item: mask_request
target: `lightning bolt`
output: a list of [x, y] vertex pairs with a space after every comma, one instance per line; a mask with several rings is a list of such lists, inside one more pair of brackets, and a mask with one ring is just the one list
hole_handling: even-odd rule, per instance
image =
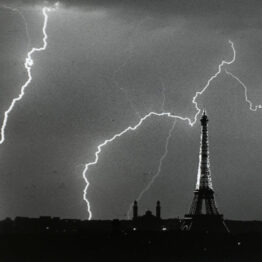
[[245, 101], [249, 104], [249, 108], [250, 110], [256, 112], [254, 111], [258, 111], [257, 110], [262, 108], [262, 105], [261, 104], [257, 105], [254, 106], [252, 102], [249, 99], [247, 93], [247, 88], [245, 84], [236, 76], [233, 73], [229, 72], [226, 68], [225, 70], [226, 74], [227, 74], [237, 81], [244, 89]]
[[[48, 21], [48, 12], [49, 12], [54, 9], [44, 7], [42, 10], [43, 18], [44, 16], [44, 21], [42, 30], [43, 36], [43, 44], [41, 47], [37, 48], [33, 48], [29, 51], [25, 60], [24, 66], [27, 72], [27, 79], [26, 81], [21, 87], [19, 95], [13, 99], [10, 105], [4, 114], [4, 118], [2, 123], [1, 130], [0, 144], [3, 144], [5, 140], [5, 131], [7, 124], [9, 115], [18, 101], [19, 101], [23, 98], [26, 89], [31, 82], [32, 80], [32, 75], [31, 71], [34, 64], [34, 61], [32, 57], [34, 53], [40, 52], [46, 50], [47, 46], [47, 42], [48, 36], [46, 32], [47, 25]], [[17, 11], [21, 16], [21, 14], [18, 10], [18, 9], [9, 8], [10, 10]], [[23, 15], [23, 19], [25, 19]]]
[[[168, 153], [168, 148], [171, 137], [176, 124], [176, 118], [169, 130], [168, 134], [166, 138], [165, 147], [165, 149], [162, 156], [160, 158], [158, 168], [156, 173], [151, 179], [147, 185], [140, 193], [136, 199], [138, 201], [140, 201], [143, 196], [151, 187], [155, 181], [158, 176], [160, 175], [162, 168], [162, 164], [166, 157]], [[165, 92], [166, 88], [161, 78], [160, 81], [162, 88], [161, 92], [163, 100], [162, 99], [161, 110], [163, 113], [164, 111], [166, 99], [166, 94]], [[132, 210], [133, 204], [134, 203], [131, 203], [128, 210], [127, 214], [127, 218], [130, 219], [130, 215]]]
[[168, 117], [172, 119], [176, 119], [180, 120], [185, 121], [192, 127], [196, 122], [199, 114], [200, 114], [201, 110], [198, 105], [197, 98], [203, 94], [207, 90], [211, 83], [222, 71], [223, 65], [229, 65], [235, 62], [236, 54], [233, 42], [229, 40], [229, 43], [233, 52], [233, 56], [231, 60], [228, 61], [224, 60], [219, 64], [218, 69], [208, 80], [205, 86], [201, 90], [196, 92], [192, 100], [192, 103], [196, 111], [196, 113], [192, 120], [188, 117], [184, 117], [167, 112], [158, 113], [156, 112], [150, 112], [144, 116], [140, 118], [140, 119], [136, 125], [128, 127], [122, 131], [116, 134], [99, 145], [98, 145], [95, 153], [95, 157], [94, 161], [87, 163], [82, 173], [83, 178], [86, 184], [86, 185], [83, 191], [83, 198], [87, 205], [88, 217], [89, 220], [92, 219], [92, 214], [91, 207], [90, 203], [87, 198], [87, 191], [90, 184], [87, 178], [87, 173], [90, 167], [96, 165], [99, 160], [99, 156], [102, 151], [102, 148], [108, 144], [114, 141], [118, 138], [130, 131], [133, 131], [140, 127], [145, 120], [153, 116], [162, 117]]
[[[165, 146], [165, 150], [163, 154], [160, 159], [157, 171], [153, 177], [151, 179], [147, 186], [141, 191], [136, 200], [139, 201], [140, 201], [143, 196], [151, 187], [155, 181], [158, 176], [160, 175], [162, 167], [163, 162], [165, 159], [168, 153], [168, 150], [169, 142], [172, 136], [172, 134], [174, 130], [176, 123], [176, 119], [175, 119], [170, 129], [169, 130], [168, 135], [166, 139]], [[128, 212], [127, 214], [129, 220], [130, 218], [130, 214], [132, 210], [133, 204], [132, 202], [129, 208]]]

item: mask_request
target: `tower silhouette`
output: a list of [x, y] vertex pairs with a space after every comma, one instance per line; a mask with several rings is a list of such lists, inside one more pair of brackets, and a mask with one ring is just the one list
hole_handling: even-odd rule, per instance
[[197, 178], [196, 188], [194, 192], [193, 200], [188, 214], [185, 215], [186, 218], [182, 228], [185, 230], [195, 231], [212, 232], [229, 232], [229, 231], [225, 224], [223, 219], [223, 215], [219, 213], [214, 197], [214, 192], [211, 179], [210, 165], [209, 154], [208, 131], [208, 118], [205, 111], [204, 111], [200, 121], [202, 130], [201, 131], [201, 137], [199, 157], [199, 162]]
[[134, 201], [133, 206], [133, 220], [137, 219], [138, 217], [138, 205], [137, 201]]
[[160, 202], [158, 199], [156, 206], [156, 217], [159, 219], [161, 219], [161, 207]]

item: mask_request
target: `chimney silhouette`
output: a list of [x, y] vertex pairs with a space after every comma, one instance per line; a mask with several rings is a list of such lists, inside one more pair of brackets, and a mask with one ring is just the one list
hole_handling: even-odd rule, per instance
[[156, 217], [159, 219], [161, 219], [161, 210], [160, 201], [157, 201], [156, 208]]
[[137, 201], [134, 201], [133, 208], [133, 220], [137, 219], [138, 215], [138, 208]]

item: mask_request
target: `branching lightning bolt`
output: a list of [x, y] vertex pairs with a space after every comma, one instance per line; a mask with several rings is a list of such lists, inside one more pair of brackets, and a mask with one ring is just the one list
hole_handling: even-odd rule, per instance
[[[45, 7], [42, 9], [42, 13], [44, 17], [44, 22], [42, 30], [43, 34], [43, 44], [41, 47], [37, 48], [33, 48], [29, 51], [25, 60], [24, 66], [27, 71], [27, 80], [21, 87], [19, 95], [15, 98], [12, 101], [10, 105], [6, 111], [5, 110], [3, 122], [1, 128], [1, 133], [0, 144], [3, 144], [5, 140], [5, 130], [7, 125], [8, 119], [10, 113], [13, 109], [16, 103], [22, 99], [24, 95], [25, 91], [25, 90], [32, 80], [32, 76], [31, 71], [34, 64], [34, 60], [32, 58], [33, 54], [37, 52], [40, 52], [45, 50], [47, 46], [47, 42], [48, 36], [46, 32], [47, 25], [48, 21], [48, 12], [52, 9]], [[14, 11], [18, 11], [19, 10], [15, 9], [9, 8]]]
[[[143, 190], [141, 191], [136, 199], [138, 201], [140, 201], [143, 196], [151, 187], [155, 181], [158, 176], [160, 175], [162, 168], [162, 164], [166, 157], [168, 153], [168, 148], [171, 137], [176, 124], [176, 118], [173, 123], [168, 132], [165, 143], [165, 149], [161, 157], [160, 158], [158, 167], [157, 172], [153, 176], [149, 182]], [[164, 112], [165, 105], [166, 99], [166, 94], [165, 92], [166, 88], [161, 78], [160, 80], [162, 87], [161, 93], [163, 98], [162, 101], [161, 107], [161, 111]], [[127, 218], [130, 219], [130, 215], [132, 210], [133, 204], [134, 203], [131, 203], [127, 212]]]
[[[172, 134], [174, 130], [176, 123], [176, 119], [175, 119], [170, 129], [169, 130], [168, 135], [166, 138], [165, 146], [165, 150], [163, 154], [160, 159], [157, 171], [145, 188], [141, 191], [136, 200], [139, 201], [140, 201], [143, 196], [151, 187], [155, 181], [158, 176], [160, 175], [162, 168], [163, 161], [164, 161], [168, 153], [168, 150], [169, 142], [172, 136]], [[133, 203], [131, 203], [127, 214], [128, 218], [130, 218], [130, 214], [132, 210]]]
[[82, 174], [84, 180], [86, 184], [83, 193], [83, 198], [87, 205], [88, 217], [89, 221], [92, 217], [91, 206], [87, 198], [87, 191], [90, 184], [87, 178], [87, 172], [91, 166], [95, 166], [98, 162], [100, 153], [102, 152], [102, 148], [115, 140], [120, 137], [127, 132], [136, 130], [146, 119], [152, 116], [164, 117], [168, 117], [172, 119], [178, 119], [187, 122], [191, 127], [196, 123], [199, 113], [200, 115], [201, 110], [198, 105], [197, 98], [203, 94], [207, 90], [211, 83], [221, 72], [224, 65], [229, 65], [235, 62], [236, 54], [234, 46], [232, 41], [228, 41], [231, 47], [233, 52], [233, 56], [231, 60], [228, 61], [224, 60], [219, 64], [217, 72], [211, 76], [208, 80], [206, 84], [201, 91], [197, 91], [195, 95], [192, 100], [192, 104], [193, 104], [196, 110], [196, 114], [193, 118], [193, 120], [188, 117], [184, 117], [167, 112], [158, 113], [156, 112], [150, 112], [141, 118], [138, 123], [134, 126], [130, 126], [106, 140], [97, 147], [97, 151], [95, 153], [95, 160], [86, 164]]
[[226, 74], [227, 74], [237, 81], [244, 89], [245, 100], [249, 105], [249, 109], [252, 111], [257, 111], [257, 109], [261, 109], [262, 107], [261, 103], [260, 105], [256, 105], [254, 106], [252, 102], [249, 99], [247, 93], [247, 88], [245, 84], [236, 76], [233, 73], [229, 72], [226, 68], [225, 70]]
[[[97, 148], [94, 161], [86, 163], [82, 175], [86, 183], [83, 193], [83, 198], [87, 204], [88, 218], [92, 218], [91, 206], [87, 198], [87, 191], [89, 186], [89, 182], [87, 178], [87, 173], [90, 167], [96, 165], [99, 160], [99, 156], [105, 146], [130, 131], [134, 131], [141, 126], [144, 121], [151, 116], [166, 117], [174, 119], [173, 125], [169, 131], [165, 146], [165, 152], [160, 159], [158, 170], [146, 188], [139, 194], [139, 200], [152, 184], [161, 171], [162, 163], [168, 152], [168, 144], [175, 126], [177, 120], [186, 121], [192, 127], [196, 122], [201, 110], [198, 105], [197, 100], [199, 96], [200, 96], [209, 88], [210, 84], [222, 71], [223, 66], [231, 64], [235, 62], [236, 54], [233, 42], [229, 41], [231, 47], [233, 52], [233, 56], [231, 60], [228, 61], [224, 60], [219, 64], [217, 72], [210, 77], [204, 87], [199, 91], [197, 91], [192, 99], [192, 103], [196, 111], [193, 119], [173, 114], [169, 112], [151, 112], [140, 118], [140, 119], [136, 125], [127, 127], [127, 128], [101, 143]], [[19, 95], [13, 99], [9, 107], [5, 112], [1, 130], [0, 145], [5, 141], [5, 131], [7, 124], [9, 115], [18, 101], [19, 101], [23, 98], [26, 89], [32, 80], [32, 76], [31, 71], [34, 64], [34, 61], [32, 57], [34, 53], [40, 52], [46, 50], [48, 37], [46, 32], [48, 21], [48, 13], [52, 9], [45, 7], [41, 10], [44, 17], [44, 22], [42, 30], [43, 36], [43, 45], [38, 48], [32, 48], [28, 53], [24, 65], [27, 72], [27, 80], [21, 87]], [[245, 96], [245, 100], [249, 105], [250, 110], [255, 111], [262, 108], [262, 105], [253, 106], [252, 102], [248, 98], [246, 85], [235, 75], [225, 69], [225, 72], [234, 79], [244, 88]], [[2, 6], [6, 8], [18, 13], [22, 18], [25, 23], [28, 42], [28, 47], [30, 43], [29, 32], [26, 20], [23, 14], [17, 8], [11, 8], [7, 6]], [[54, 7], [58, 8], [58, 2]]]

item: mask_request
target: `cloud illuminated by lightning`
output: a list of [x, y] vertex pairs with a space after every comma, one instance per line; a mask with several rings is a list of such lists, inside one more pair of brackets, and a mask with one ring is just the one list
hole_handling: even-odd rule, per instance
[[[141, 115], [137, 109], [136, 109], [134, 104], [131, 99], [130, 99], [128, 90], [119, 85], [119, 84], [116, 78], [117, 74], [119, 74], [124, 67], [129, 63], [133, 55], [133, 54], [135, 47], [134, 43], [131, 40], [134, 39], [135, 37], [135, 33], [133, 33], [134, 35], [131, 37], [126, 50], [127, 52], [127, 57], [124, 61], [113, 73], [113, 82], [115, 83], [116, 87], [118, 87], [124, 95], [131, 108], [134, 112], [138, 118], [141, 118]], [[146, 17], [133, 26], [132, 30], [130, 31], [135, 32], [136, 32], [137, 27], [138, 28], [150, 18], [148, 17]]]
[[[176, 119], [175, 119], [170, 129], [169, 130], [167, 137], [166, 136], [165, 148], [164, 152], [160, 159], [157, 171], [145, 188], [141, 191], [136, 200], [136, 201], [140, 201], [143, 196], [151, 187], [155, 181], [158, 176], [160, 175], [162, 167], [163, 162], [165, 159], [168, 153], [168, 150], [169, 142], [172, 136], [172, 134], [174, 130], [176, 123]], [[130, 214], [132, 210], [133, 204], [132, 202], [128, 210], [127, 217], [130, 218]]]
[[18, 8], [14, 8], [9, 6], [4, 5], [0, 6], [5, 9], [10, 10], [13, 12], [17, 13], [22, 19], [24, 23], [25, 27], [26, 34], [27, 40], [27, 51], [28, 51], [31, 44], [29, 31], [28, 26], [28, 24], [24, 15]]
[[128, 132], [136, 130], [146, 119], [152, 116], [164, 117], [168, 117], [172, 119], [178, 119], [187, 122], [191, 127], [196, 123], [199, 113], [200, 115], [201, 110], [198, 105], [197, 98], [203, 94], [207, 90], [211, 83], [221, 72], [224, 65], [229, 65], [235, 62], [236, 54], [234, 46], [232, 41], [228, 41], [231, 47], [233, 52], [233, 56], [231, 60], [228, 61], [224, 60], [219, 64], [217, 72], [211, 76], [208, 80], [206, 84], [201, 90], [202, 91], [197, 91], [195, 95], [192, 100], [192, 103], [196, 109], [196, 113], [192, 120], [188, 117], [178, 116], [180, 115], [175, 115], [169, 112], [164, 112], [160, 113], [154, 112], [150, 112], [141, 118], [137, 124], [133, 126], [130, 126], [106, 140], [97, 147], [97, 151], [95, 153], [95, 160], [86, 164], [82, 174], [84, 180], [86, 184], [83, 193], [83, 198], [87, 205], [88, 217], [89, 220], [92, 219], [92, 214], [91, 207], [90, 203], [87, 198], [87, 191], [90, 184], [87, 178], [87, 172], [91, 166], [95, 166], [98, 162], [100, 153], [102, 152], [102, 148], [116, 139]]
[[[27, 72], [27, 80], [21, 87], [19, 95], [15, 98], [12, 101], [10, 105], [4, 114], [4, 118], [2, 123], [1, 130], [0, 144], [3, 144], [5, 140], [5, 130], [7, 125], [8, 119], [10, 113], [13, 109], [16, 103], [22, 99], [25, 93], [25, 90], [31, 82], [32, 80], [32, 75], [31, 71], [34, 64], [34, 61], [32, 57], [34, 53], [40, 52], [45, 50], [47, 47], [47, 42], [48, 36], [46, 31], [47, 27], [48, 19], [48, 12], [49, 12], [54, 9], [52, 9], [47, 7], [42, 8], [42, 13], [44, 17], [44, 21], [42, 30], [43, 36], [43, 44], [41, 47], [37, 48], [33, 48], [28, 52], [24, 65]], [[14, 11], [18, 11], [18, 9], [8, 8]]]

